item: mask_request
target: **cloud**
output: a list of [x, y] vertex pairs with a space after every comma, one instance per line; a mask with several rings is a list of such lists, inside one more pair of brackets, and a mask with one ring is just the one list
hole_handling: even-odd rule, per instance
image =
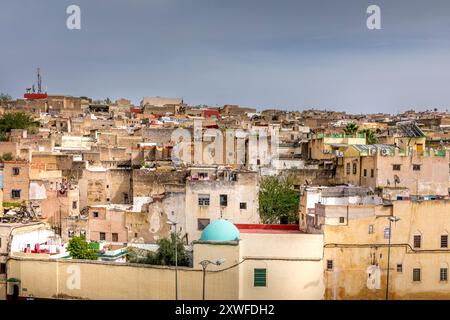
[[35, 67], [41, 67], [50, 93], [91, 96], [95, 98], [130, 98], [137, 103], [144, 95], [181, 96], [190, 104], [215, 104], [234, 103], [252, 106], [297, 109], [309, 107], [326, 108], [353, 112], [368, 111], [390, 111], [413, 107], [421, 108], [449, 106], [450, 93], [447, 89], [450, 20], [446, 16], [450, 6], [447, 1], [378, 1], [382, 14], [382, 30], [367, 31], [365, 21], [367, 16], [365, 10], [371, 2], [356, 0], [335, 1], [329, 0], [303, 1], [235, 0], [223, 1], [215, 0], [101, 1], [77, 0], [82, 10], [82, 31], [70, 31], [65, 28], [66, 8], [72, 1], [42, 0], [38, 2], [29, 0], [19, 1], [8, 0], [3, 3], [0, 13], [0, 34], [5, 44], [0, 51], [0, 90], [19, 97], [34, 80]]

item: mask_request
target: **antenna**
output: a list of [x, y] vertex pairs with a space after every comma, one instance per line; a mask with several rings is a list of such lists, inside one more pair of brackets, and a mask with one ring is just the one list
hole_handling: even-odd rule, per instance
[[40, 74], [40, 68], [37, 68], [37, 81], [38, 89], [38, 93], [42, 93], [42, 80]]
[[33, 100], [46, 99], [48, 98], [47, 91], [47, 87], [44, 93], [43, 89], [41, 73], [40, 72], [40, 68], [37, 68], [37, 84], [33, 84], [30, 88], [26, 88], [26, 93], [24, 94], [24, 98]]

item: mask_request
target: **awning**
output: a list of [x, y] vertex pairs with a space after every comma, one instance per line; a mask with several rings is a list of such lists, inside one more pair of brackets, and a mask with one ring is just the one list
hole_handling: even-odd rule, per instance
[[11, 278], [7, 279], [7, 282], [13, 283], [17, 283], [20, 282], [20, 279], [14, 278]]

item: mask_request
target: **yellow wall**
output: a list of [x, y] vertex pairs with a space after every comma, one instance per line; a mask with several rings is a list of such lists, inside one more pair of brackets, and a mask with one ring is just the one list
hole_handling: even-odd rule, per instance
[[[440, 268], [450, 264], [450, 249], [440, 249], [440, 236], [450, 231], [450, 221], [447, 216], [450, 211], [450, 201], [394, 201], [392, 206], [362, 206], [356, 212], [356, 207], [350, 206], [348, 223], [343, 225], [328, 225], [324, 226], [325, 241], [324, 258], [323, 262], [325, 270], [327, 260], [333, 260], [334, 267], [332, 271], [323, 271], [326, 284], [326, 299], [385, 299], [388, 246], [388, 239], [384, 239], [384, 228], [389, 226], [387, 217], [391, 214], [402, 219], [392, 226], [392, 240], [390, 267], [390, 299], [450, 299], [450, 282], [440, 282], [439, 276]], [[366, 285], [367, 277], [366, 271], [368, 266], [375, 263], [381, 267], [381, 290], [369, 290]], [[412, 282], [412, 268], [421, 268], [422, 278], [420, 282]], [[413, 249], [413, 237], [417, 234], [422, 234], [422, 245], [420, 249]], [[396, 268], [397, 264], [402, 264], [402, 272], [397, 272]], [[369, 225], [373, 225], [373, 233], [369, 235]]]
[[[307, 234], [289, 234], [241, 233], [241, 261], [243, 261], [240, 272], [240, 299], [249, 299], [253, 300], [264, 299], [293, 299], [297, 300], [304, 299], [322, 299], [324, 294], [324, 288], [322, 262], [323, 248], [323, 236]], [[267, 273], [267, 287], [254, 287], [254, 268], [265, 268]]]
[[[175, 299], [175, 277], [174, 268], [143, 265], [100, 262], [95, 261], [63, 260], [56, 261], [14, 258], [8, 261], [9, 278], [13, 277], [21, 280], [21, 295], [26, 297], [30, 295], [41, 298], [92, 299], [144, 299], [148, 300], [163, 299]], [[233, 294], [236, 281], [233, 272], [224, 271], [219, 273], [207, 273], [207, 299], [238, 299], [237, 294]], [[178, 271], [179, 291], [179, 299], [202, 299], [202, 271], [181, 267]], [[80, 278], [80, 288], [71, 289], [70, 285], [74, 270], [79, 270]]]
[[[203, 274], [200, 262], [204, 260], [216, 261], [222, 257], [226, 261], [220, 266], [211, 264], [207, 267], [206, 278], [206, 299], [322, 299], [324, 292], [322, 261], [323, 244], [322, 235], [292, 234], [253, 234], [241, 233], [242, 240], [220, 243], [194, 243], [193, 268], [178, 268], [179, 299], [202, 299]], [[20, 279], [20, 292], [22, 297], [74, 299], [175, 299], [175, 277], [174, 268], [168, 267], [95, 261], [70, 260], [62, 259], [56, 261], [35, 255], [16, 254], [8, 263], [8, 278]], [[267, 268], [267, 287], [254, 287], [254, 268]], [[72, 279], [79, 273], [79, 287], [71, 287]]]

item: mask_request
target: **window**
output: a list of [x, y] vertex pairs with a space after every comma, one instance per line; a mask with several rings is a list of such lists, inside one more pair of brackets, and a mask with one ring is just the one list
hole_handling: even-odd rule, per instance
[[400, 171], [401, 165], [399, 164], [393, 164], [393, 170], [396, 171]]
[[202, 230], [206, 228], [206, 226], [210, 223], [210, 219], [198, 219], [198, 230]]
[[13, 189], [11, 192], [11, 196], [13, 199], [17, 199], [21, 197], [21, 190], [19, 190]]
[[369, 225], [368, 232], [369, 234], [373, 234], [374, 232], [374, 225]]
[[346, 174], [349, 175], [350, 173], [351, 168], [351, 164], [349, 163], [347, 163], [346, 166]]
[[77, 201], [73, 201], [72, 204], [72, 209], [77, 209]]
[[227, 195], [220, 195], [220, 206], [227, 206]]
[[390, 233], [390, 229], [389, 227], [385, 227], [384, 230], [384, 239], [389, 239]]
[[254, 271], [254, 287], [266, 287], [266, 280], [267, 274], [266, 269], [260, 268], [255, 268]]
[[6, 274], [6, 263], [0, 263], [0, 274]]
[[199, 179], [208, 179], [208, 173], [204, 172], [199, 172], [198, 177], [199, 175]]
[[345, 223], [345, 218], [343, 217], [339, 217], [339, 223]]
[[414, 282], [421, 281], [421, 269], [419, 268], [414, 268], [413, 271], [413, 280]]
[[374, 176], [374, 169], [371, 169], [371, 178], [375, 177]]
[[12, 173], [15, 177], [16, 176], [20, 175], [20, 168], [15, 167], [13, 168], [12, 169]]
[[367, 175], [367, 169], [364, 169], [363, 172], [364, 177], [368, 176]]
[[100, 232], [99, 237], [101, 242], [103, 239], [103, 241], [106, 240], [106, 234], [104, 232]]
[[441, 248], [448, 248], [448, 235], [441, 235]]
[[402, 273], [403, 269], [402, 271], [402, 264], [397, 264], [397, 271], [398, 273]]
[[201, 206], [209, 206], [210, 202], [210, 195], [208, 194], [200, 194], [198, 197], [198, 205]]
[[327, 271], [329, 271], [333, 270], [333, 260], [327, 260]]
[[95, 211], [93, 213], [93, 217], [96, 218], [98, 218], [99, 217], [99, 213]]
[[440, 281], [447, 281], [448, 279], [448, 269], [446, 268], [440, 268]]
[[86, 230], [82, 229], [80, 231], [80, 236], [82, 237], [86, 237]]
[[136, 239], [138, 237], [138, 233], [135, 233], [134, 236]]
[[421, 235], [416, 235], [414, 236], [414, 240], [413, 242], [414, 248], [420, 248], [421, 246]]
[[247, 208], [247, 203], [245, 202], [240, 202], [240, 209], [242, 210], [246, 210]]
[[72, 230], [68, 230], [68, 238], [72, 238], [74, 235], [74, 231]]
[[357, 164], [355, 163], [353, 163], [353, 174], [356, 175], [357, 171]]
[[420, 171], [421, 169], [421, 165], [419, 164], [413, 164], [413, 171]]
[[118, 238], [118, 233], [112, 233], [112, 241], [114, 242], [118, 242], [119, 241]]

